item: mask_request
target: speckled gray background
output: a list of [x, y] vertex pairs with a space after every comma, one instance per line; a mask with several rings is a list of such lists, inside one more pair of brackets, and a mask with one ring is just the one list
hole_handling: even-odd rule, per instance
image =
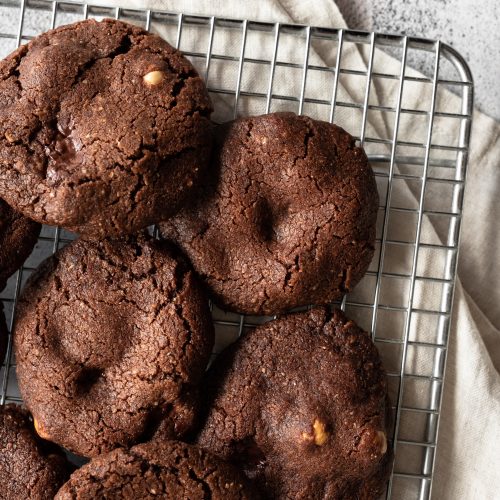
[[[439, 39], [455, 47], [465, 58], [471, 67], [475, 82], [475, 103], [480, 110], [495, 118], [500, 120], [500, 35], [500, 0], [331, 0], [336, 2], [350, 28]], [[14, 30], [18, 23], [18, 14], [12, 5], [18, 3], [12, 0], [0, 0], [0, 24]], [[4, 57], [15, 47], [14, 40], [0, 40], [0, 56]], [[37, 19], [26, 19], [27, 23], [37, 24]], [[11, 5], [4, 9], [1, 4]]]
[[439, 39], [453, 46], [464, 56], [472, 70], [475, 83], [475, 104], [480, 110], [500, 121], [500, 0], [336, 0], [337, 5], [343, 14], [349, 27], [356, 29], [370, 30]]

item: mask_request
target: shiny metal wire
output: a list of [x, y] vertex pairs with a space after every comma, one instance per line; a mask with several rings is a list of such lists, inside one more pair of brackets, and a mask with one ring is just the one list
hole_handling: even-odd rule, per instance
[[[315, 115], [314, 109], [326, 110], [324, 119], [334, 121], [346, 110], [359, 113], [359, 130], [349, 130], [366, 149], [381, 187], [377, 252], [367, 276], [353, 293], [345, 297], [339, 305], [370, 332], [386, 363], [393, 402], [395, 465], [386, 493], [386, 498], [401, 498], [400, 491], [411, 483], [418, 499], [430, 498], [435, 457], [456, 267], [473, 102], [473, 82], [467, 64], [452, 48], [438, 41], [336, 29], [266, 23], [147, 10], [133, 10], [101, 5], [88, 5], [79, 1], [23, 0], [0, 0], [0, 46], [4, 55], [42, 31], [70, 22], [90, 17], [113, 17], [138, 24], [149, 30], [165, 29], [170, 35], [167, 39], [190, 58], [203, 76], [214, 99], [222, 98], [232, 106], [232, 117], [246, 113], [241, 101], [262, 103], [262, 112], [272, 112], [276, 103], [299, 113]], [[40, 261], [71, 240], [73, 236], [60, 229], [45, 227], [34, 254], [12, 279], [0, 296], [6, 307], [10, 328], [14, 328], [16, 303], [24, 281]], [[212, 306], [218, 336], [215, 352], [263, 319], [225, 313]], [[8, 354], [0, 372], [0, 403], [21, 402], [15, 378], [15, 362], [9, 337]], [[407, 107], [404, 97], [405, 87], [412, 84], [431, 85], [430, 98], [421, 107]], [[400, 137], [400, 121], [410, 119], [427, 119], [426, 138]], [[371, 113], [384, 113], [392, 128], [386, 137], [371, 137], [366, 123]], [[343, 78], [357, 78], [363, 91], [361, 102], [348, 101], [338, 93]], [[420, 271], [422, 253], [446, 254], [440, 276]], [[313, 73], [330, 75], [331, 86], [323, 96], [308, 96], [308, 83]], [[230, 89], [211, 84], [210, 74], [214, 66], [234, 69], [235, 79]], [[315, 43], [330, 43], [334, 63], [326, 66], [312, 63], [311, 49]], [[447, 120], [459, 123], [457, 135], [450, 143], [433, 143], [434, 133]], [[371, 99], [374, 81], [391, 86], [394, 99], [390, 104], [372, 104]], [[403, 206], [396, 200], [400, 182], [416, 185], [417, 206]], [[400, 61], [400, 73], [389, 74], [375, 62], [379, 50], [387, 52]], [[267, 73], [267, 88], [250, 88], [244, 77], [250, 66]], [[277, 86], [277, 72], [288, 70], [297, 83], [297, 93], [283, 94]], [[298, 51], [303, 51], [297, 60], [284, 60], [280, 52], [282, 39], [296, 36]], [[437, 220], [446, 233], [445, 241], [426, 241], [423, 235], [424, 225]], [[430, 57], [433, 70], [428, 74], [410, 74], [407, 64], [419, 57]], [[413, 229], [413, 237], [405, 238], [392, 234], [392, 217], [404, 218]], [[440, 93], [451, 90], [460, 98], [460, 109], [438, 109]], [[344, 67], [343, 56], [353, 46], [364, 54], [363, 64], [358, 67]], [[240, 34], [234, 47], [221, 51], [216, 38], [223, 30]], [[393, 251], [406, 251], [406, 269], [385, 269]], [[254, 33], [267, 34], [260, 53], [247, 54]], [[423, 340], [413, 334], [423, 316], [430, 321], [429, 338]], [[183, 33], [187, 30], [199, 32], [199, 46], [183, 47]], [[397, 301], [387, 298], [386, 288], [401, 282], [406, 284]], [[438, 287], [441, 292], [430, 294], [425, 306], [421, 305], [421, 287]], [[419, 371], [418, 350], [431, 352], [425, 358], [430, 364], [427, 371]], [[425, 403], [416, 404], [407, 395], [416, 392], [424, 396]], [[399, 326], [391, 330], [384, 321], [391, 316]], [[433, 205], [441, 191], [448, 204]], [[431, 201], [428, 192], [434, 193]]]

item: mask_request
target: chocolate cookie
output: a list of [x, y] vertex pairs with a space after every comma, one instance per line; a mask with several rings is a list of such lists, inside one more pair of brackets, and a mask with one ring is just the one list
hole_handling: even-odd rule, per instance
[[129, 450], [119, 449], [93, 459], [72, 475], [70, 479], [60, 490], [56, 496], [56, 500], [133, 499], [151, 499], [155, 498], [174, 499], [225, 499], [229, 500], [257, 498], [252, 493], [244, 476], [229, 465], [197, 447], [176, 441], [154, 442], [135, 446]]
[[186, 199], [207, 164], [212, 140], [210, 121], [211, 105], [204, 83], [188, 60], [161, 38], [132, 25], [113, 20], [86, 20], [44, 33], [15, 51], [0, 63], [0, 195], [13, 207], [33, 219], [97, 237], [134, 232], [174, 213]]
[[2, 302], [0, 299], [0, 367], [4, 360], [8, 342], [8, 331], [6, 322], [4, 314], [4, 307]]
[[386, 378], [376, 349], [369, 336], [337, 310], [331, 314], [321, 307], [307, 312], [291, 314], [261, 326], [245, 335], [222, 354], [210, 369], [206, 384], [208, 415], [197, 440], [198, 444], [227, 460], [239, 464], [268, 498], [305, 499], [375, 499], [380, 494], [389, 475], [392, 458], [387, 442], [387, 424], [386, 413], [388, 408]]
[[213, 344], [213, 327], [207, 302], [198, 285], [192, 272], [183, 262], [176, 260], [165, 244], [145, 236], [114, 241], [93, 242], [77, 240], [46, 261], [29, 280], [20, 299], [14, 336], [14, 342], [20, 391], [27, 406], [34, 415], [41, 436], [62, 445], [79, 455], [90, 457], [109, 451], [119, 445], [128, 446], [146, 440], [153, 434], [169, 437], [181, 437], [192, 427], [197, 411], [197, 386], [205, 370]]
[[69, 473], [68, 465], [62, 453], [49, 443], [42, 441], [34, 432], [32, 422], [27, 411], [15, 405], [0, 406], [0, 482], [1, 488], [0, 497], [5, 500], [18, 500], [22, 499], [39, 500], [52, 500], [55, 494], [66, 479]]
[[22, 264], [30, 254], [37, 241], [41, 226], [11, 209], [12, 208], [0, 199], [0, 291], [4, 288], [7, 280]]
[[218, 174], [214, 173], [210, 187], [205, 190], [196, 203], [161, 225], [162, 235], [181, 246], [220, 304], [238, 312], [254, 314], [273, 314], [306, 304], [328, 304], [350, 290], [363, 276], [374, 253], [375, 228], [378, 206], [378, 197], [374, 176], [363, 151], [349, 134], [337, 126], [290, 113], [278, 113], [241, 119], [221, 127], [218, 132], [218, 143], [214, 161]]

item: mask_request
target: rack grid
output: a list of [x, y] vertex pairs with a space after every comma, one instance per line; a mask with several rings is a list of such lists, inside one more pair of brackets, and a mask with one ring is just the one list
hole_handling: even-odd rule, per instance
[[[79, 1], [25, 0], [0, 0], [0, 54], [1, 58], [45, 30], [90, 17], [122, 19], [159, 33], [191, 60], [206, 81], [214, 103], [216, 121], [226, 121], [234, 117], [285, 110], [337, 123], [347, 129], [364, 146], [375, 172], [380, 198], [375, 257], [367, 274], [354, 291], [337, 304], [371, 334], [387, 369], [394, 421], [393, 437], [396, 459], [385, 497], [430, 499], [454, 288], [473, 103], [473, 81], [466, 63], [456, 51], [440, 41], [356, 31], [194, 15], [153, 10], [128, 9], [103, 5], [88, 5]], [[0, 294], [11, 330], [14, 326], [16, 302], [25, 280], [41, 261], [75, 237], [60, 228], [44, 227], [34, 252]], [[214, 355], [249, 328], [268, 319], [226, 313], [212, 305], [217, 334]], [[0, 404], [21, 401], [15, 378], [15, 364], [10, 337], [7, 356], [0, 372]]]

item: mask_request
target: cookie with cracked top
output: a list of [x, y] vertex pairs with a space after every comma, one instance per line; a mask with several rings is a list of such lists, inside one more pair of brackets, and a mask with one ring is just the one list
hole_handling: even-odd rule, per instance
[[243, 474], [209, 453], [197, 447], [176, 441], [152, 442], [135, 446], [130, 449], [118, 449], [93, 459], [72, 475], [70, 479], [57, 493], [56, 500], [132, 499], [151, 499], [155, 498], [204, 500], [212, 499], [240, 500], [257, 498]]
[[7, 280], [22, 264], [30, 254], [37, 241], [41, 226], [12, 209], [7, 203], [0, 199], [0, 291], [4, 288]]
[[18, 49], [0, 63], [0, 196], [19, 211], [37, 221], [60, 226], [93, 237], [114, 236], [134, 232], [173, 214], [188, 198], [207, 164], [212, 142], [212, 129], [210, 123], [211, 103], [204, 83], [188, 60], [161, 38], [129, 24], [109, 19], [101, 22], [87, 20], [48, 31]]
[[387, 380], [378, 353], [369, 336], [337, 309], [332, 314], [322, 307], [310, 311], [291, 314], [265, 324], [248, 333], [222, 353], [209, 370], [204, 389], [207, 399], [205, 403], [208, 413], [196, 443], [240, 467], [257, 483], [266, 498], [368, 500], [379, 498], [390, 472], [393, 454], [387, 444], [388, 418]]
[[204, 373], [213, 344], [214, 334], [208, 303], [189, 267], [174, 256], [169, 246], [145, 235], [112, 241], [93, 242], [86, 240], [76, 240], [46, 261], [30, 278], [19, 301], [14, 339], [19, 387], [26, 405], [35, 418], [40, 435], [86, 457], [96, 456], [119, 446], [130, 446], [153, 436], [179, 438], [190, 430], [197, 415], [198, 405], [197, 387]]
[[8, 340], [8, 330], [4, 313], [4, 307], [2, 302], [0, 299], [0, 367], [4, 360], [7, 348]]
[[218, 172], [213, 174], [210, 185], [200, 195], [196, 202], [161, 225], [162, 235], [178, 244], [188, 256], [218, 303], [227, 309], [248, 314], [274, 314], [307, 304], [326, 304], [339, 298], [353, 288], [366, 271], [374, 253], [375, 229], [378, 206], [378, 196], [374, 176], [364, 152], [347, 132], [335, 125], [287, 112], [240, 119], [218, 128], [214, 162]]
[[33, 428], [33, 423], [27, 410], [15, 405], [0, 406], [0, 469], [1, 499], [8, 500], [30, 499], [35, 500], [52, 500], [59, 488], [65, 481], [69, 474], [69, 466], [62, 452], [53, 445], [40, 439], [36, 434]]

